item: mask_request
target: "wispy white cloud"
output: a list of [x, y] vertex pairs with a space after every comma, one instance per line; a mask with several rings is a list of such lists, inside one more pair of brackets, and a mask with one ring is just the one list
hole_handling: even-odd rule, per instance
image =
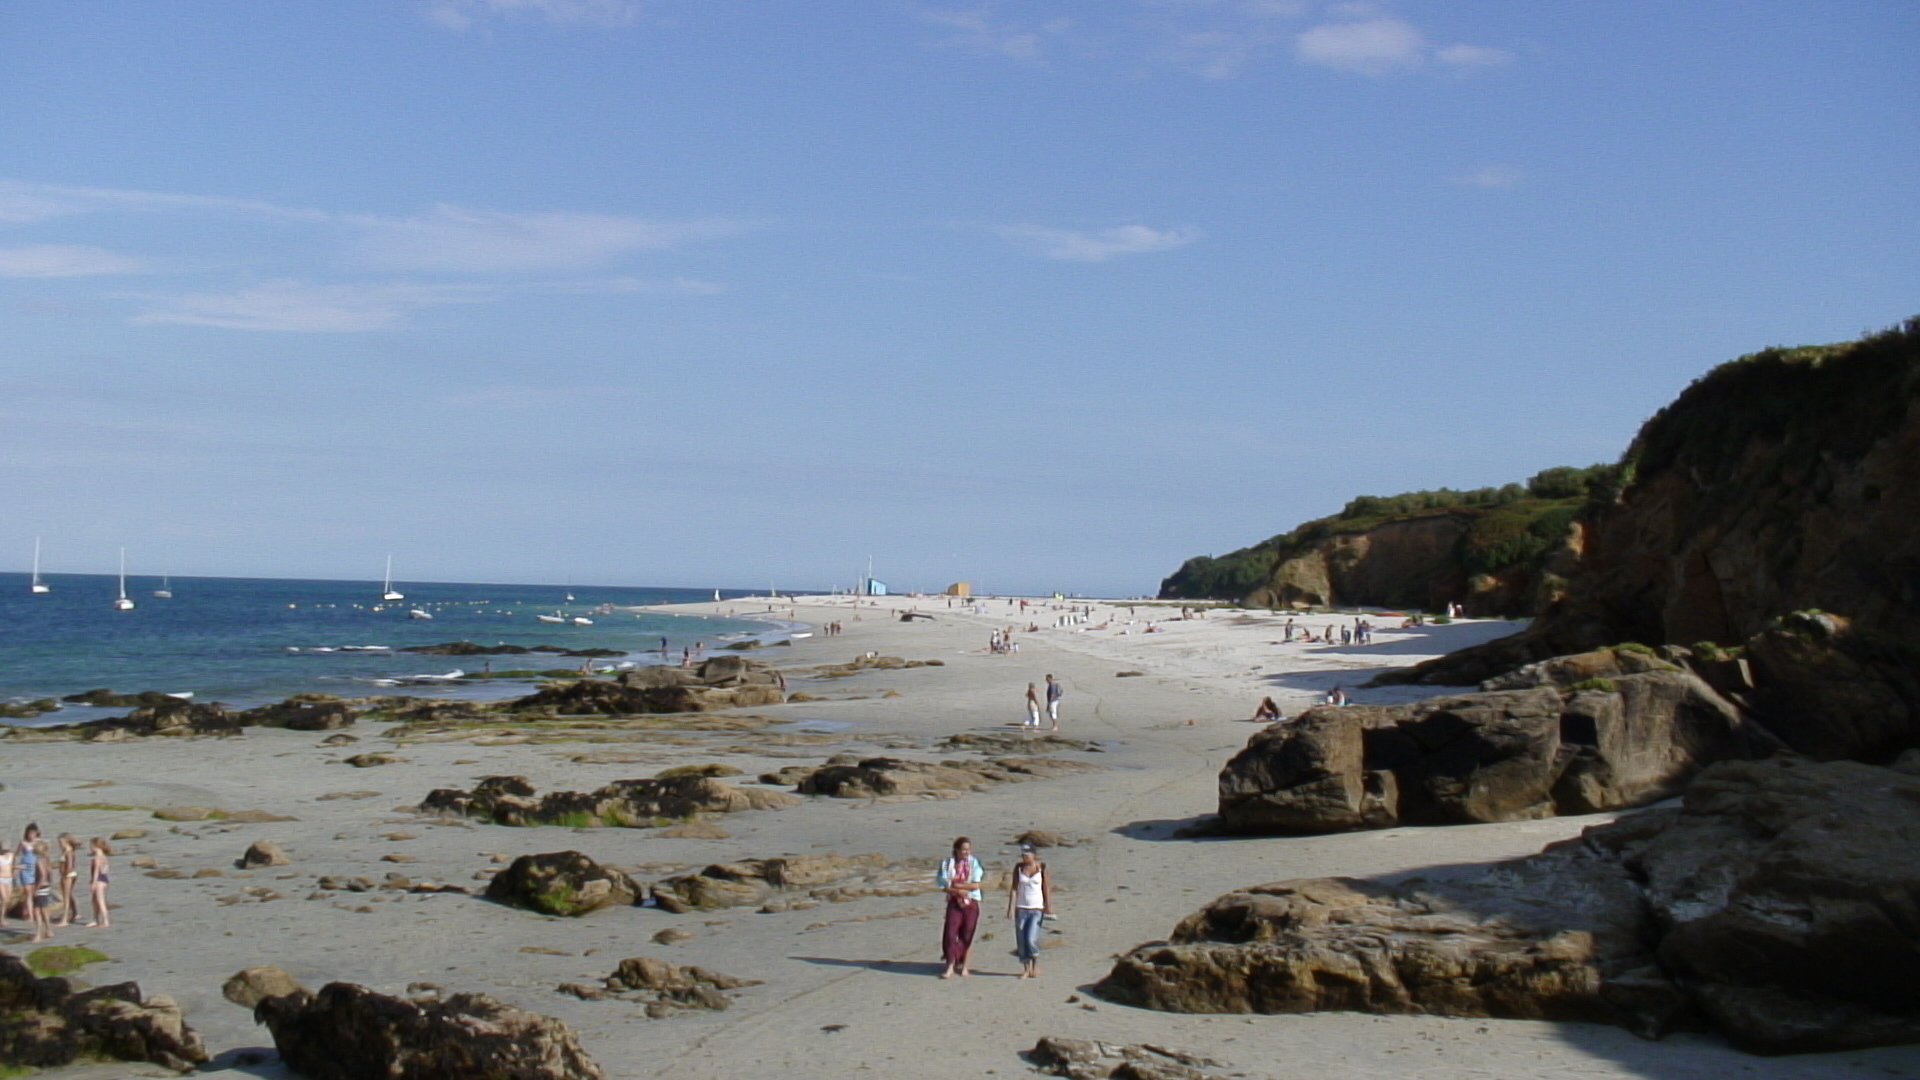
[[1028, 22], [1002, 18], [988, 8], [968, 11], [921, 11], [921, 19], [948, 30], [949, 34], [934, 44], [940, 46], [1027, 62], [1037, 62], [1043, 59], [1048, 44], [1059, 40], [1074, 26], [1071, 19], [1057, 18]]
[[436, 0], [425, 9], [428, 19], [449, 29], [466, 30], [482, 20], [492, 18], [532, 18], [551, 23], [611, 27], [631, 25], [639, 19], [643, 6], [635, 0]]
[[302, 221], [327, 221], [333, 216], [323, 212], [246, 199], [92, 187], [56, 185], [0, 179], [0, 223], [21, 224], [91, 213], [118, 212], [198, 211], [259, 216]]
[[1455, 44], [1435, 47], [1418, 27], [1396, 16], [1376, 13], [1367, 5], [1344, 5], [1335, 10], [1348, 16], [1342, 20], [1322, 23], [1301, 32], [1295, 39], [1295, 55], [1300, 61], [1332, 70], [1378, 77], [1404, 73], [1436, 65], [1457, 70], [1482, 69], [1508, 63], [1513, 56], [1504, 50], [1467, 44]]
[[1454, 182], [1458, 184], [1487, 188], [1507, 188], [1519, 185], [1526, 179], [1526, 174], [1521, 170], [1511, 166], [1496, 164], [1489, 164], [1462, 176], [1455, 177]]
[[1026, 224], [999, 226], [994, 231], [1028, 252], [1052, 259], [1068, 261], [1098, 262], [1122, 256], [1170, 250], [1191, 243], [1198, 238], [1197, 232], [1185, 229], [1156, 229], [1141, 225], [1130, 225], [1097, 230], [1069, 230]]
[[0, 277], [17, 278], [54, 278], [143, 273], [145, 266], [141, 260], [95, 247], [76, 245], [34, 245], [0, 250]]
[[243, 330], [334, 333], [378, 331], [401, 327], [414, 312], [437, 306], [491, 303], [526, 295], [625, 295], [703, 296], [725, 291], [724, 285], [682, 278], [659, 280], [617, 277], [613, 278], [505, 284], [428, 284], [405, 282], [324, 284], [283, 279], [223, 292], [201, 292], [169, 295], [141, 294], [130, 297], [148, 305], [133, 321], [146, 325], [191, 325]]
[[1504, 65], [1514, 60], [1514, 54], [1503, 49], [1463, 44], [1456, 44], [1438, 48], [1433, 55], [1441, 63], [1463, 69], [1491, 68]]
[[179, 324], [249, 330], [319, 332], [359, 332], [389, 329], [398, 325], [413, 311], [433, 305], [486, 302], [493, 291], [442, 285], [382, 284], [312, 284], [291, 280], [279, 280], [224, 293], [194, 293], [168, 297], [148, 297], [154, 305], [133, 320], [141, 324]]
[[730, 235], [747, 227], [741, 223], [724, 221], [659, 222], [623, 216], [560, 212], [517, 213], [467, 209], [443, 204], [427, 215], [401, 219], [365, 217], [353, 219], [365, 232], [355, 247], [370, 264], [390, 269], [454, 271], [464, 273], [518, 272], [589, 269], [606, 265], [631, 250], [672, 248], [688, 242]]

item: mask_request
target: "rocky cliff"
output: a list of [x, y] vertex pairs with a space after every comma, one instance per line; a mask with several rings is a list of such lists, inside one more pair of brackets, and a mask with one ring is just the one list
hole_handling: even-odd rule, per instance
[[1583, 536], [1577, 520], [1591, 486], [1611, 483], [1612, 467], [1548, 470], [1527, 483], [1462, 492], [1445, 490], [1353, 499], [1340, 513], [1303, 524], [1292, 531], [1226, 555], [1193, 557], [1162, 583], [1162, 599], [1231, 599], [1256, 607], [1367, 606], [1439, 611], [1456, 602], [1475, 615], [1529, 615], [1555, 600], [1578, 561]]
[[[1596, 502], [1585, 515], [1584, 552], [1567, 590], [1525, 632], [1408, 670], [1405, 681], [1472, 684], [1526, 663], [1628, 641], [1649, 644], [1744, 643], [1792, 612], [1815, 609], [1840, 615], [1832, 642], [1861, 675], [1882, 685], [1886, 704], [1920, 716], [1920, 490], [1920, 319], [1852, 343], [1765, 351], [1719, 366], [1646, 423], [1623, 459], [1618, 495]], [[1910, 727], [1904, 738], [1870, 747], [1869, 758], [1915, 743]], [[1755, 660], [1782, 670], [1792, 650], [1776, 648]]]

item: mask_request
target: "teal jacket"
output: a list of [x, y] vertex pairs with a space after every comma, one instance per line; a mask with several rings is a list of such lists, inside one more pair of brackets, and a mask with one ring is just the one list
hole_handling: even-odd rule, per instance
[[[979, 886], [984, 874], [983, 868], [977, 858], [971, 855], [966, 858], [970, 865], [967, 881], [974, 886], [970, 891], [970, 899], [978, 903], [982, 896]], [[951, 857], [942, 860], [936, 875], [936, 885], [944, 890], [954, 883], [953, 865], [955, 860]]]

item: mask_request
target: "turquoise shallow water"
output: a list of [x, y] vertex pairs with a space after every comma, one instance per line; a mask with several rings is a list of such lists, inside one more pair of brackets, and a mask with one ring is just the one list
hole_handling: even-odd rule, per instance
[[[358, 696], [390, 691], [380, 680], [479, 668], [490, 659], [497, 670], [576, 667], [580, 659], [537, 654], [488, 657], [424, 656], [399, 652], [400, 647], [459, 641], [623, 650], [631, 663], [659, 663], [662, 638], [672, 659], [700, 641], [711, 647], [743, 636], [780, 637], [771, 621], [680, 616], [618, 610], [625, 607], [712, 599], [712, 590], [616, 587], [395, 582], [405, 600], [383, 603], [379, 582], [274, 579], [172, 578], [170, 599], [155, 598], [159, 578], [129, 578], [130, 611], [115, 611], [116, 578], [103, 575], [47, 575], [51, 593], [31, 594], [26, 574], [0, 574], [0, 701], [63, 696], [101, 687], [122, 691], [192, 692], [195, 699], [248, 707], [306, 691]], [[525, 686], [490, 682], [454, 688], [460, 696], [488, 697], [525, 690]], [[67, 708], [37, 721], [53, 724], [124, 712]], [[553, 624], [534, 617], [557, 614], [590, 618], [593, 625]], [[432, 619], [409, 617], [416, 608]]]

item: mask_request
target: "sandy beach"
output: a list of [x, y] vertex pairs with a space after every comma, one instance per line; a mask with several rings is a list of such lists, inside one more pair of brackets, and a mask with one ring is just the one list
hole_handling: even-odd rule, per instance
[[[1534, 852], [1608, 816], [1304, 838], [1181, 838], [1177, 830], [1213, 809], [1216, 772], [1257, 727], [1246, 721], [1265, 694], [1291, 715], [1339, 684], [1359, 703], [1416, 700], [1425, 688], [1352, 689], [1375, 673], [1512, 631], [1516, 624], [1474, 620], [1404, 630], [1380, 616], [1372, 645], [1281, 644], [1286, 617], [1218, 609], [1183, 620], [1178, 607], [1095, 602], [816, 597], [687, 605], [672, 611], [800, 621], [810, 635], [754, 654], [814, 699], [734, 711], [742, 722], [579, 733], [565, 741], [465, 731], [395, 742], [384, 724], [360, 722], [353, 746], [324, 746], [321, 733], [253, 729], [233, 739], [155, 739], [116, 744], [8, 741], [0, 774], [0, 826], [13, 838], [27, 821], [84, 837], [142, 828], [146, 835], [116, 842], [111, 929], [62, 928], [53, 943], [91, 946], [113, 958], [80, 973], [94, 984], [130, 980], [179, 1000], [217, 1058], [210, 1073], [282, 1078], [265, 1031], [221, 996], [221, 981], [244, 966], [278, 964], [311, 988], [340, 979], [398, 995], [415, 982], [484, 993], [570, 1023], [610, 1077], [700, 1080], [761, 1076], [931, 1078], [1029, 1075], [1019, 1053], [1047, 1035], [1162, 1045], [1215, 1059], [1221, 1073], [1252, 1078], [1636, 1077], [1675, 1080], [1920, 1076], [1920, 1047], [1759, 1059], [1706, 1036], [1676, 1035], [1658, 1043], [1596, 1025], [1357, 1015], [1187, 1016], [1116, 1007], [1087, 994], [1117, 952], [1166, 935], [1178, 919], [1232, 888], [1294, 877], [1443, 875]], [[1054, 876], [1056, 909], [1037, 980], [1020, 981], [1002, 893], [988, 896], [970, 979], [939, 980], [939, 894], [890, 896], [764, 914], [752, 907], [674, 914], [653, 907], [612, 909], [574, 920], [543, 917], [459, 893], [320, 889], [321, 876], [444, 882], [474, 890], [509, 857], [574, 849], [647, 881], [741, 858], [833, 852], [928, 868], [963, 834], [992, 872], [1011, 866], [1018, 833], [1050, 829], [1075, 843], [1042, 852]], [[427, 793], [493, 775], [524, 775], [536, 788], [582, 790], [680, 765], [720, 762], [743, 771], [733, 782], [842, 753], [937, 760], [970, 756], [934, 745], [951, 734], [1021, 732], [1024, 687], [1052, 673], [1066, 685], [1059, 734], [1099, 746], [1057, 754], [1100, 769], [949, 797], [807, 798], [795, 807], [715, 816], [721, 836], [670, 838], [657, 829], [514, 828], [418, 816], [412, 809]], [[631, 1002], [579, 1000], [554, 988], [604, 979], [623, 958], [645, 954], [763, 981], [734, 994], [732, 1008], [649, 1019]], [[808, 670], [871, 653], [941, 664], [814, 678]], [[154, 809], [190, 806], [266, 812], [293, 820], [166, 822]], [[234, 863], [251, 842], [277, 842], [291, 864], [243, 872]], [[172, 1075], [152, 1065], [55, 1069], [46, 1076], [81, 1078]], [[343, 759], [367, 751], [390, 751], [396, 763], [357, 769]], [[1011, 627], [1017, 652], [990, 653], [989, 636]], [[1351, 617], [1298, 615], [1298, 628], [1351, 624]], [[4, 948], [27, 952], [24, 930], [10, 920]], [[667, 928], [689, 932], [669, 945], [651, 939]]]

